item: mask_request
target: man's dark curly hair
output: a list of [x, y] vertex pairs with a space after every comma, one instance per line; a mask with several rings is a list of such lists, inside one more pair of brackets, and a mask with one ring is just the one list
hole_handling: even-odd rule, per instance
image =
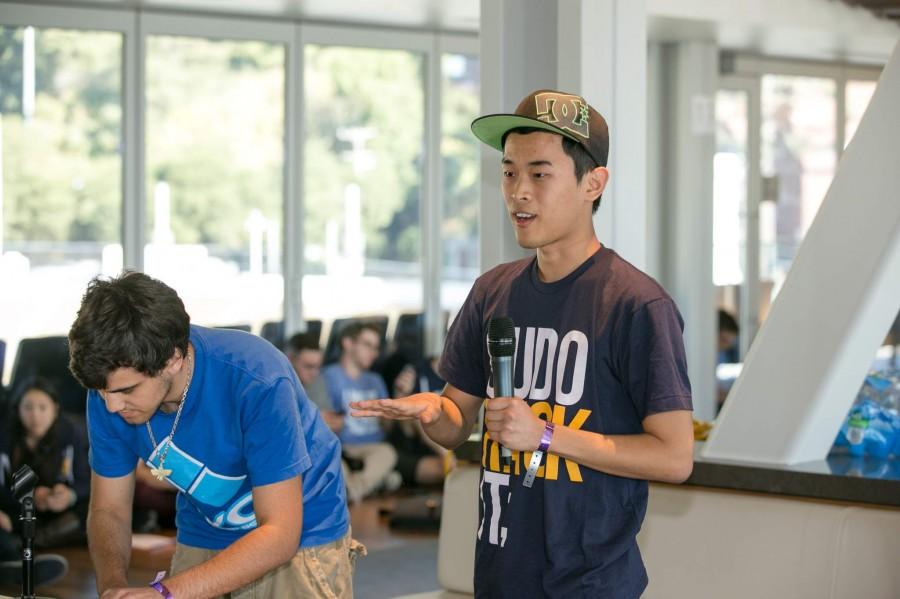
[[108, 280], [96, 278], [89, 283], [76, 319], [69, 332], [70, 370], [77, 380], [87, 389], [105, 389], [109, 373], [119, 368], [129, 367], [149, 376], [159, 373], [178, 348], [183, 356], [187, 351], [190, 321], [182, 301], [174, 290], [162, 282], [142, 273], [126, 271], [118, 277]]

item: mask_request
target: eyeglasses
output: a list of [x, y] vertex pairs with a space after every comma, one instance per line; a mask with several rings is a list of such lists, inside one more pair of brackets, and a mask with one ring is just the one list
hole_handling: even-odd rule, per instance
[[376, 351], [380, 349], [380, 346], [378, 342], [374, 342], [369, 340], [361, 339], [356, 342], [372, 350]]

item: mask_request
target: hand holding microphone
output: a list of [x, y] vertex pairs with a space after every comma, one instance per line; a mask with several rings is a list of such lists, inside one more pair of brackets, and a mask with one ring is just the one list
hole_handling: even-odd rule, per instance
[[[496, 317], [489, 320], [488, 335], [488, 349], [493, 377], [494, 398], [506, 398], [513, 397], [513, 380], [515, 345], [515, 333], [513, 321], [507, 317]], [[508, 465], [511, 457], [511, 452], [507, 447], [501, 446], [501, 457], [504, 465]], [[486, 410], [485, 419], [488, 415]]]
[[493, 378], [494, 398], [488, 400], [485, 412], [485, 425], [491, 438], [501, 443], [501, 458], [504, 466], [509, 465], [512, 449], [523, 451], [532, 451], [539, 446], [545, 429], [545, 423], [532, 412], [527, 402], [514, 396], [513, 382], [515, 347], [515, 331], [513, 321], [507, 317], [497, 317], [490, 320], [488, 328], [488, 350]]

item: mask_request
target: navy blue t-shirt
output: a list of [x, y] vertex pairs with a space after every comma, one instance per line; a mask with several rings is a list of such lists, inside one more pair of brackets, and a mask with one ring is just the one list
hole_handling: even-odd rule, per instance
[[[554, 283], [540, 282], [534, 257], [502, 265], [479, 277], [448, 334], [439, 370], [449, 384], [471, 395], [493, 397], [486, 339], [490, 318], [507, 315], [516, 324], [515, 395], [525, 399], [540, 418], [562, 425], [608, 435], [641, 434], [643, 418], [658, 412], [693, 409], [682, 336], [683, 322], [673, 301], [660, 285], [607, 248], [602, 248], [568, 276]], [[513, 452], [511, 467], [501, 467], [498, 444], [484, 434], [475, 579], [476, 597], [494, 599], [543, 597], [632, 599], [640, 596], [648, 582], [636, 540], [647, 506], [648, 482], [605, 474], [556, 456], [550, 450], [531, 489], [521, 484], [532, 453]]]

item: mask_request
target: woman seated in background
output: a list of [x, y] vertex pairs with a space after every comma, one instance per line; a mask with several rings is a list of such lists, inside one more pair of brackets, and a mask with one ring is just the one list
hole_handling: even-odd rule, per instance
[[7, 426], [0, 433], [0, 509], [18, 526], [19, 505], [9, 490], [12, 474], [26, 464], [38, 475], [38, 485], [34, 491], [34, 501], [38, 519], [34, 546], [41, 548], [84, 542], [90, 480], [90, 473], [87, 457], [87, 445], [84, 427], [60, 413], [58, 393], [51, 382], [38, 377], [26, 382], [15, 397]]

